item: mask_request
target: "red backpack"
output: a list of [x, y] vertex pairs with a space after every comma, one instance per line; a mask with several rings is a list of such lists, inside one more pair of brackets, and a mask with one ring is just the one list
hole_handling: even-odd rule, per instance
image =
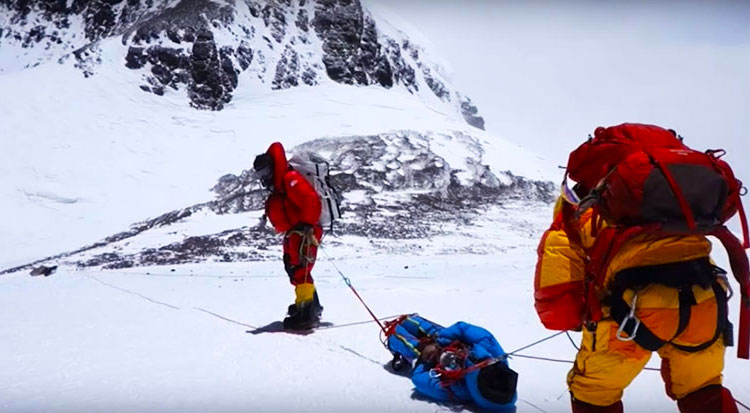
[[[589, 260], [586, 269], [588, 283], [587, 294], [588, 320], [595, 321], [601, 320], [601, 305], [596, 296], [603, 286], [607, 267], [612, 258], [624, 243], [636, 236], [647, 233], [670, 235], [700, 234], [717, 236], [728, 252], [732, 270], [741, 287], [740, 326], [737, 356], [748, 359], [750, 351], [750, 266], [744, 249], [750, 247], [747, 221], [740, 198], [743, 188], [741, 182], [735, 178], [730, 166], [719, 158], [724, 154], [723, 150], [696, 151], [686, 146], [674, 131], [651, 125], [637, 124], [624, 124], [607, 128], [599, 127], [591, 138], [570, 154], [566, 175], [578, 183], [577, 193], [584, 194], [575, 213], [579, 214], [593, 207], [592, 227], [597, 239], [587, 252]], [[742, 244], [723, 224], [738, 211], [740, 215], [744, 239]], [[567, 224], [575, 221], [572, 208], [566, 208], [566, 231], [573, 242], [578, 238]], [[606, 229], [598, 231], [602, 218], [610, 224]]]

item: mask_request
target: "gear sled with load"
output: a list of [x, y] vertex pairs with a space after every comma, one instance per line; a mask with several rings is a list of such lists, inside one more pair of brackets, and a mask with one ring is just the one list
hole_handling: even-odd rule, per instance
[[391, 365], [395, 371], [411, 367], [411, 379], [418, 393], [440, 402], [450, 402], [473, 403], [484, 410], [515, 412], [517, 373], [508, 367], [506, 354], [492, 334], [483, 328], [463, 322], [458, 322], [446, 328], [414, 314], [402, 316], [385, 324], [385, 346], [395, 355]]

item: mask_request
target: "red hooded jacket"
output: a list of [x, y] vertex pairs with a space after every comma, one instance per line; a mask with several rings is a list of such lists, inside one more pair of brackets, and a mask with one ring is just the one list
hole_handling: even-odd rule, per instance
[[315, 225], [319, 222], [321, 210], [321, 204], [319, 196], [313, 187], [303, 175], [289, 167], [284, 148], [279, 142], [274, 142], [266, 152], [274, 159], [274, 176], [273, 191], [266, 202], [266, 214], [277, 232], [286, 232], [301, 223]]

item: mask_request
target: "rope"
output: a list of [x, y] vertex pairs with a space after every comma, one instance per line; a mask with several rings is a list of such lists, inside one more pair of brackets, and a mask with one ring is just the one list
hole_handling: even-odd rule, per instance
[[368, 305], [367, 305], [353, 286], [349, 278], [345, 276], [342, 272], [327, 253], [325, 249], [320, 248], [326, 256], [331, 264], [342, 278], [346, 284], [352, 291], [362, 304], [373, 319], [378, 325], [383, 333], [386, 333], [386, 329], [378, 318], [371, 310]]
[[750, 407], [749, 407], [735, 398], [735, 402], [747, 410], [750, 411]]
[[561, 359], [557, 359], [542, 357], [516, 354], [512, 357], [517, 357], [531, 359], [546, 361], [562, 363], [573, 364], [574, 362], [575, 361]]
[[[332, 329], [337, 328], [347, 327], [366, 324], [374, 322], [372, 320], [368, 320], [364, 321], [360, 321], [341, 324], [337, 324], [326, 326], [322, 326], [317, 328], [316, 330]], [[391, 315], [393, 316], [382, 317], [377, 320], [383, 321], [395, 318], [400, 315]]]
[[551, 339], [560, 335], [564, 333], [566, 333], [566, 331], [561, 331], [554, 334], [530, 344], [522, 347], [518, 349], [506, 354], [505, 356], [511, 356], [521, 351], [537, 345], [543, 342]]
[[569, 331], [565, 331], [566, 334], [571, 343], [576, 350], [579, 351], [580, 349], [575, 343], [571, 336], [570, 337]]
[[[573, 364], [576, 362], [575, 361], [560, 359], [556, 359], [543, 357], [523, 355], [516, 354], [512, 357], [516, 357], [546, 361], [562, 363]], [[660, 372], [660, 369], [651, 367], [644, 367], [643, 370], [655, 371]]]

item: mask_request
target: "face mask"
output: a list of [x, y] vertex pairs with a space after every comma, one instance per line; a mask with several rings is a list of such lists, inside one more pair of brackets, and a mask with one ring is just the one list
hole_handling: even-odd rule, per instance
[[256, 177], [260, 180], [261, 184], [266, 188], [272, 188], [273, 184], [273, 174], [274, 176], [273, 160], [270, 155], [266, 154], [262, 154], [257, 156], [254, 162], [254, 168]]
[[273, 187], [273, 171], [272, 167], [268, 166], [260, 169], [256, 171], [256, 175], [260, 181], [262, 186], [267, 189]]

